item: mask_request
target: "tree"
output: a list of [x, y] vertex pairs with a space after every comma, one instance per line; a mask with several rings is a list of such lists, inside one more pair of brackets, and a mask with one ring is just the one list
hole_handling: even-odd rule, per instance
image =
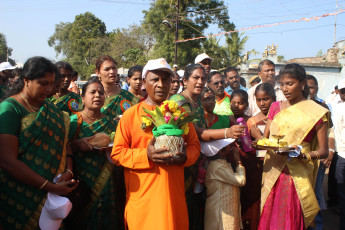
[[323, 52], [321, 48], [316, 55], [316, 57], [322, 57], [323, 56]]
[[226, 67], [227, 66], [235, 66], [241, 63], [242, 63], [243, 57], [241, 54], [243, 51], [245, 47], [245, 43], [247, 42], [248, 38], [247, 36], [242, 37], [244, 33], [239, 34], [238, 32], [233, 32], [235, 33], [231, 33], [229, 37], [227, 39], [227, 55], [228, 59]]
[[[104, 23], [90, 12], [86, 12], [86, 13], [75, 16], [75, 21], [72, 23], [66, 23], [62, 22], [55, 27], [55, 33], [49, 38], [48, 42], [49, 46], [54, 47], [54, 48], [58, 55], [60, 54], [64, 56], [66, 61], [68, 61], [81, 75], [88, 76], [93, 72], [94, 67], [91, 67], [90, 63], [91, 61], [91, 49], [95, 42], [98, 47], [102, 47], [105, 49], [110, 47], [106, 45], [107, 39], [106, 27]], [[100, 44], [101, 40], [100, 39], [104, 40], [104, 44]], [[103, 50], [99, 50], [100, 53], [104, 53]]]
[[[176, 17], [178, 17], [180, 27], [179, 30], [179, 39], [187, 39], [202, 36], [210, 24], [216, 24], [220, 28], [224, 30], [230, 30], [234, 29], [234, 24], [230, 22], [227, 9], [224, 5], [223, 1], [215, 0], [180, 0], [180, 6], [179, 11], [182, 13], [177, 14], [176, 4], [178, 0], [165, 1], [167, 0], [158, 0], [153, 2], [149, 10], [144, 12], [144, 19], [143, 24], [144, 28], [148, 28], [152, 33], [156, 42], [153, 49], [152, 53], [150, 53], [150, 58], [164, 57], [168, 62], [172, 63], [174, 59], [174, 44], [175, 40], [174, 35], [174, 31], [162, 25], [162, 20], [168, 20], [172, 25], [176, 21]], [[200, 53], [201, 44], [208, 41], [204, 39], [201, 39], [178, 44], [178, 62], [181, 67], [194, 62], [196, 55]]]
[[108, 35], [111, 41], [111, 46], [110, 55], [117, 61], [119, 66], [130, 67], [136, 64], [144, 65], [147, 61], [147, 57], [151, 50], [153, 46], [154, 40], [151, 34], [147, 30], [140, 26], [133, 25], [126, 29], [119, 29], [115, 30]]
[[227, 58], [226, 47], [219, 44], [221, 38], [211, 37], [205, 41], [202, 45], [202, 51], [206, 53], [211, 57], [213, 58], [212, 65], [212, 69], [219, 69], [227, 65]]
[[278, 63], [286, 62], [285, 61], [285, 57], [283, 55], [279, 55], [277, 58]]
[[[1, 62], [5, 62], [7, 61], [7, 57], [12, 55], [12, 53], [13, 49], [7, 46], [6, 36], [4, 34], [0, 33], [0, 64]], [[15, 61], [10, 58], [8, 58], [8, 61], [13, 65], [15, 65]]]

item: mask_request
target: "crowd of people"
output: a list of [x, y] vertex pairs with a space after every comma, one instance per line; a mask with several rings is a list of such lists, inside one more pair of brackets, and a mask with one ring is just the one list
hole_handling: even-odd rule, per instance
[[[340, 230], [345, 228], [345, 79], [341, 80], [330, 97], [325, 100], [319, 99], [317, 76], [308, 75], [300, 64], [285, 64], [277, 75], [274, 62], [266, 59], [259, 63], [257, 75], [249, 79], [249, 88], [236, 67], [227, 67], [220, 71], [212, 70], [212, 58], [204, 53], [197, 56], [194, 63], [181, 70], [172, 67], [162, 58], [148, 61], [145, 66], [136, 65], [128, 69], [127, 82], [122, 88], [117, 70], [117, 63], [112, 57], [105, 55], [98, 58], [95, 63], [95, 73], [80, 90], [75, 82], [78, 74], [69, 63], [61, 61], [54, 64], [44, 57], [31, 57], [19, 71], [8, 62], [0, 63], [0, 229], [174, 229], [178, 230], [255, 229], [322, 229], [323, 222], [321, 210], [327, 208], [322, 189], [325, 170], [329, 168], [329, 189], [330, 201], [340, 205]], [[188, 124], [188, 134], [183, 136], [184, 143], [183, 150], [168, 154], [161, 154], [170, 150], [166, 147], [155, 148], [156, 139], [150, 130], [142, 129], [142, 118], [146, 110], [153, 110], [167, 100], [173, 101], [185, 112], [195, 117], [194, 121]], [[272, 140], [278, 136], [291, 147], [289, 151], [275, 151], [270, 148], [265, 150], [246, 145], [243, 137], [248, 133], [252, 141], [266, 138]], [[113, 137], [113, 147], [97, 148], [91, 143], [100, 132]], [[67, 198], [63, 203], [55, 202], [49, 194]]]

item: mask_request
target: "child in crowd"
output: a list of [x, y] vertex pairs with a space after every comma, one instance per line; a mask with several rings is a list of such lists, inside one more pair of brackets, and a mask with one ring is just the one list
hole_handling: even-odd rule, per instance
[[[214, 91], [210, 88], [209, 87], [205, 87], [201, 93], [201, 102], [204, 110], [206, 123], [208, 129], [218, 129], [229, 128], [230, 126], [230, 121], [228, 116], [226, 115], [218, 115], [213, 112], [216, 104]], [[206, 165], [208, 164], [208, 160], [204, 155], [199, 164], [197, 180], [197, 184], [195, 186], [194, 192], [197, 193], [201, 192], [204, 184], [205, 182]], [[208, 143], [209, 142], [204, 143], [207, 145]]]
[[205, 229], [221, 230], [226, 229], [231, 229], [238, 230], [242, 228], [241, 215], [240, 192], [239, 186], [242, 186], [246, 184], [245, 169], [242, 165], [239, 153], [236, 148], [231, 148], [228, 141], [227, 143], [225, 138], [224, 140], [217, 140], [218, 143], [213, 146], [209, 151], [205, 152], [210, 161], [207, 168], [206, 178], [205, 182], [207, 189], [207, 196], [205, 210]]
[[[240, 140], [237, 140], [235, 144], [240, 152], [241, 159], [246, 170], [246, 185], [241, 188], [241, 206], [243, 229], [256, 230], [259, 223], [260, 217], [260, 198], [262, 166], [263, 161], [256, 157], [256, 151], [245, 152], [242, 148]], [[245, 113], [248, 107], [248, 95], [246, 91], [242, 90], [234, 90], [231, 96], [231, 109], [234, 115], [230, 116], [230, 121], [231, 125], [237, 125], [237, 119], [242, 117], [246, 123], [249, 118]]]
[[143, 85], [142, 74], [143, 66], [137, 65], [130, 68], [129, 67], [128, 73], [127, 80], [129, 87], [128, 91], [140, 99], [146, 98], [146, 93], [141, 90]]
[[249, 132], [254, 139], [262, 139], [264, 130], [267, 122], [267, 115], [269, 111], [271, 104], [276, 101], [276, 97], [274, 88], [271, 84], [267, 83], [263, 83], [258, 86], [257, 87], [255, 91], [256, 102], [260, 110], [260, 113], [250, 118], [249, 118], [247, 123]]
[[235, 125], [237, 124], [236, 120], [240, 117], [244, 118], [244, 121], [247, 121], [249, 118], [249, 116], [245, 115], [245, 111], [247, 110], [249, 104], [248, 101], [248, 95], [246, 91], [240, 89], [238, 90], [234, 90], [231, 95], [231, 101], [230, 99], [231, 105], [231, 109], [233, 113], [234, 114], [230, 116], [230, 121], [231, 125]]

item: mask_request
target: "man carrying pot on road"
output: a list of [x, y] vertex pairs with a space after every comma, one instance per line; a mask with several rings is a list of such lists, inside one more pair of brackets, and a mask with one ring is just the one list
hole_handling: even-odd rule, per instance
[[200, 153], [200, 144], [194, 128], [193, 123], [189, 123], [189, 133], [183, 136], [185, 143], [184, 151], [175, 153], [179, 157], [173, 157], [172, 154], [162, 155], [161, 153], [167, 150], [167, 148], [154, 149], [154, 145], [155, 139], [152, 134], [152, 130], [141, 130], [142, 115], [146, 115], [143, 109], [153, 110], [166, 100], [170, 90], [171, 78], [174, 74], [169, 65], [163, 58], [154, 60], [148, 61], [143, 70], [143, 84], [145, 85], [148, 96], [146, 100], [132, 107], [125, 112], [119, 122], [116, 132], [111, 158], [114, 163], [125, 167], [124, 174], [125, 174], [126, 192], [125, 224], [129, 230], [134, 229], [150, 230], [152, 229], [187, 230], [189, 226], [185, 195], [184, 176], [184, 168], [194, 164], [198, 158]]

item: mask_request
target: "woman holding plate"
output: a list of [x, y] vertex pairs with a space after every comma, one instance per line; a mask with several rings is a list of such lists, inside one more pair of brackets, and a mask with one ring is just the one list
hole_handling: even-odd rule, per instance
[[110, 163], [104, 151], [94, 148], [94, 144], [99, 141], [95, 135], [98, 133], [104, 133], [109, 135], [116, 130], [116, 121], [110, 116], [106, 116], [100, 112], [105, 100], [105, 93], [102, 83], [98, 80], [93, 78], [84, 85], [82, 91], [82, 99], [84, 106], [83, 110], [75, 115], [71, 116], [71, 126], [69, 134], [69, 138], [74, 155], [74, 162], [75, 174], [80, 177], [80, 185], [77, 190], [80, 195], [71, 199], [74, 206], [69, 218], [65, 221], [65, 225], [70, 229], [124, 229], [123, 216], [125, 197], [125, 193], [123, 177], [123, 168]]
[[316, 173], [318, 168], [318, 160], [327, 157], [328, 153], [328, 145], [327, 136], [328, 122], [327, 115], [330, 112], [312, 101], [307, 99], [309, 91], [306, 82], [306, 73], [303, 67], [298, 64], [292, 63], [282, 67], [279, 74], [279, 78], [280, 86], [287, 100], [283, 102], [276, 102], [272, 103], [268, 116], [268, 121], [264, 133], [264, 137], [268, 138], [274, 135], [282, 135], [288, 145], [301, 146], [301, 153], [296, 157], [292, 157], [285, 153], [279, 153], [269, 150], [265, 157], [262, 182], [261, 199], [261, 216], [259, 225], [259, 229], [305, 229], [310, 226], [319, 210], [319, 207], [313, 189], [316, 177]]

